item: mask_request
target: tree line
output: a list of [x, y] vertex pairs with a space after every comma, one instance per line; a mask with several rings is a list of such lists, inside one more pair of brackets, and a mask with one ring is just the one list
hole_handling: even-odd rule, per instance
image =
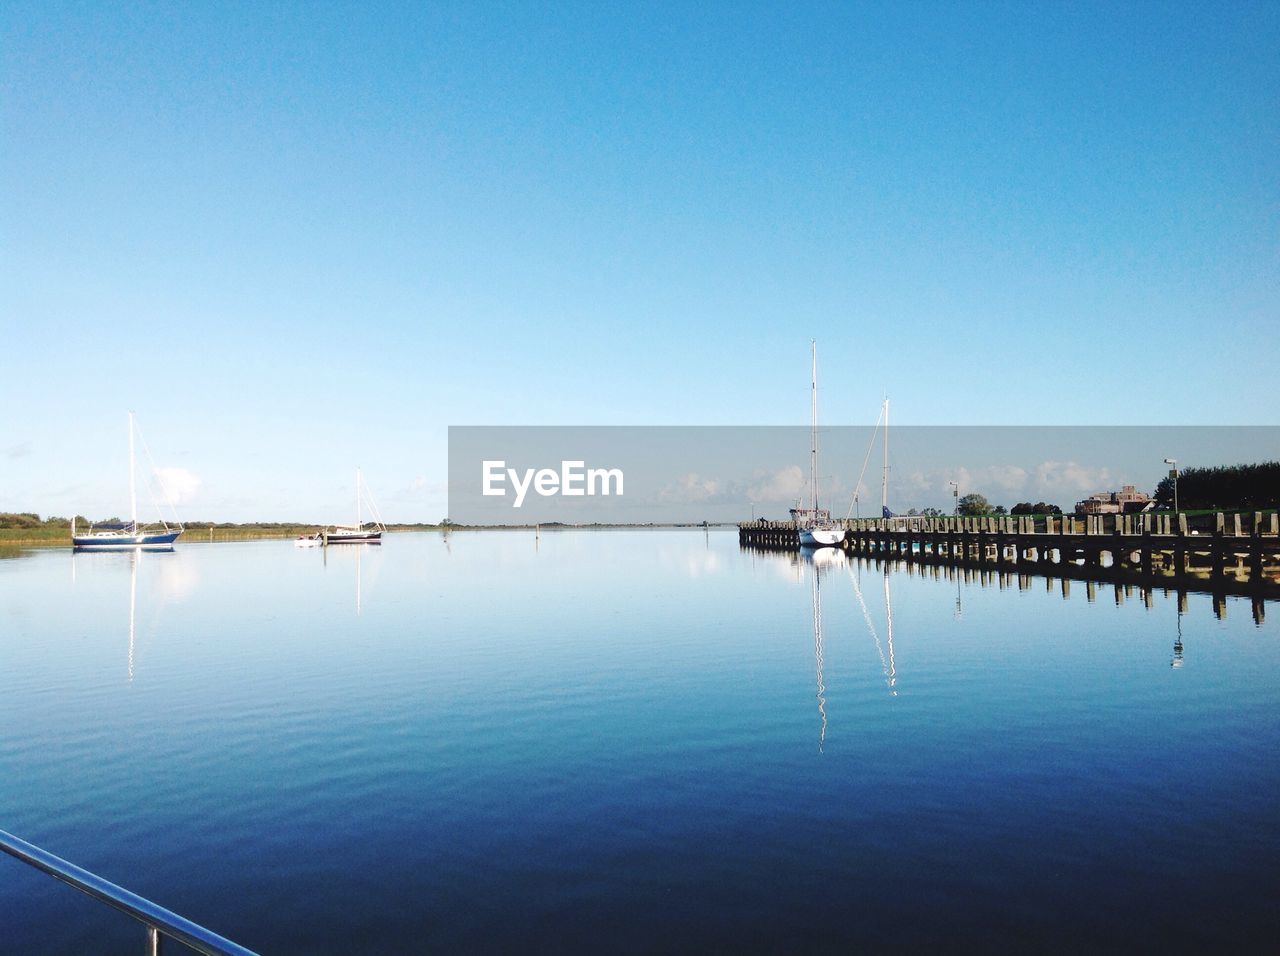
[[[18, 513], [0, 512], [0, 529], [10, 529], [29, 530], [41, 528], [71, 528], [71, 519], [58, 516], [52, 516], [42, 519], [37, 513]], [[82, 524], [87, 524], [89, 520], [81, 516], [76, 516], [76, 522]], [[108, 519], [116, 522], [120, 519]]]
[[[1185, 469], [1179, 473], [1177, 484], [1177, 507], [1183, 511], [1201, 511], [1268, 510], [1280, 508], [1280, 460], [1259, 463]], [[958, 498], [956, 512], [963, 516], [1060, 515], [1064, 512], [1059, 506], [1045, 502], [1019, 502], [1009, 509], [992, 503], [981, 493], [971, 493]], [[1174, 506], [1174, 480], [1167, 475], [1158, 484], [1152, 496], [1158, 507], [1171, 510]], [[911, 510], [912, 515], [937, 516], [943, 514], [937, 509]]]
[[[1201, 468], [1189, 468], [1179, 473], [1177, 481], [1177, 503], [1180, 510], [1268, 510], [1280, 507], [1280, 460], [1259, 463]], [[1174, 503], [1174, 480], [1167, 475], [1157, 486], [1154, 496], [1159, 506], [1172, 508]]]
[[[1020, 502], [1008, 509], [1003, 505], [993, 505], [983, 494], [971, 493], [957, 499], [956, 513], [962, 516], [1048, 515], [1061, 515], [1062, 511], [1059, 506], [1043, 502]], [[936, 508], [913, 509], [908, 511], [907, 516], [942, 517], [950, 513]]]

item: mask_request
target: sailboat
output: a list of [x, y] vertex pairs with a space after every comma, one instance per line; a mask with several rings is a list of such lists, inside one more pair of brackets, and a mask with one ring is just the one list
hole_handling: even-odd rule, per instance
[[[360, 543], [381, 543], [381, 538], [386, 529], [381, 520], [376, 505], [363, 485], [361, 470], [356, 470], [356, 520], [354, 525], [342, 525], [320, 532], [323, 544]], [[367, 494], [373, 520], [365, 522], [362, 516], [362, 505]]]
[[135, 429], [134, 414], [129, 412], [130, 506], [130, 522], [92, 525], [87, 533], [77, 535], [75, 518], [72, 519], [71, 535], [73, 548], [87, 550], [115, 550], [144, 547], [169, 546], [185, 531], [180, 522], [176, 529], [170, 527], [161, 516], [160, 523], [162, 530], [154, 529], [148, 530], [138, 526], [137, 509], [135, 453]]
[[810, 471], [811, 507], [791, 509], [792, 519], [800, 524], [799, 537], [801, 546], [814, 548], [838, 546], [844, 536], [832, 520], [829, 510], [819, 508], [818, 500], [817, 451], [817, 428], [816, 341], [811, 340], [812, 362], [811, 387], [811, 466]]

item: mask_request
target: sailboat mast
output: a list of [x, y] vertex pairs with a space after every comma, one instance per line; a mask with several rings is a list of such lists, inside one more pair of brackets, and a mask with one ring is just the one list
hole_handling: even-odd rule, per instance
[[137, 520], [137, 512], [135, 466], [134, 431], [134, 412], [128, 412], [129, 430], [130, 485], [131, 520], [132, 530], [136, 530]]
[[883, 407], [884, 424], [883, 447], [882, 505], [882, 516], [887, 509], [887, 487], [889, 476], [889, 400], [886, 396]]
[[818, 504], [817, 453], [817, 398], [816, 375], [816, 340], [811, 340], [812, 363], [811, 376], [811, 500], [814, 513], [813, 518], [817, 519]]
[[356, 481], [356, 512], [357, 516], [356, 527], [359, 530], [362, 526], [361, 518], [360, 497], [361, 473], [360, 468], [357, 468]]

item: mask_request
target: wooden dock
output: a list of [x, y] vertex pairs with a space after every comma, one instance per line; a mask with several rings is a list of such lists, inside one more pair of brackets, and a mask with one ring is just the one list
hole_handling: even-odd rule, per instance
[[[885, 519], [855, 519], [836, 523], [845, 531], [840, 546], [846, 553], [914, 564], [949, 564], [976, 569], [1106, 581], [1124, 580], [1141, 585], [1280, 598], [1280, 515], [1257, 512], [1249, 514], [1176, 515], [1165, 513], [1125, 515], [978, 517], [896, 517]], [[799, 550], [798, 528], [794, 522], [755, 521], [739, 524], [739, 541], [743, 546], [771, 550]]]

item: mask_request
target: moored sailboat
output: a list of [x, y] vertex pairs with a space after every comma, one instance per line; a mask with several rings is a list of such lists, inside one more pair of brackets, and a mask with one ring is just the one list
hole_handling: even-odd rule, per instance
[[816, 341], [811, 341], [812, 374], [811, 379], [811, 404], [812, 408], [811, 427], [810, 508], [791, 508], [792, 519], [799, 523], [799, 538], [801, 546], [814, 548], [838, 546], [844, 535], [831, 518], [829, 510], [820, 508], [818, 500], [817, 451], [817, 395], [816, 372]]
[[[363, 484], [361, 471], [357, 468], [356, 477], [356, 522], [352, 525], [340, 525], [319, 532], [322, 544], [365, 543], [381, 543], [381, 538], [386, 529], [382, 522], [376, 505]], [[362, 506], [366, 497], [372, 514], [369, 522], [364, 521], [362, 515]]]
[[126, 522], [101, 523], [90, 525], [90, 531], [77, 535], [76, 520], [72, 519], [71, 536], [73, 548], [84, 550], [117, 550], [144, 547], [163, 547], [171, 545], [185, 531], [180, 522], [176, 529], [171, 527], [160, 517], [160, 528], [139, 526], [137, 515], [135, 448], [134, 434], [135, 429], [134, 414], [129, 412], [130, 505], [130, 520]]

